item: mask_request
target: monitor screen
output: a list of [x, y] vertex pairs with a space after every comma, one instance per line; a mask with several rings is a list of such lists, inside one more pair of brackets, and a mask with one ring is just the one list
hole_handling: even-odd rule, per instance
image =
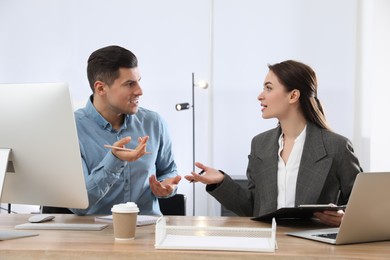
[[73, 110], [68, 86], [64, 83], [47, 83], [37, 84], [0, 84], [0, 202], [7, 203], [49, 206], [72, 208], [88, 208], [88, 198], [85, 183]]

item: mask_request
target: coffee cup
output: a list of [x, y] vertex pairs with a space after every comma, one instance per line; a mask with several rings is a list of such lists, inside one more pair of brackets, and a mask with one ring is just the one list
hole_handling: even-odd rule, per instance
[[123, 203], [114, 205], [111, 209], [113, 220], [114, 236], [116, 240], [131, 240], [135, 238], [136, 225], [138, 212], [139, 212], [138, 206], [133, 202]]

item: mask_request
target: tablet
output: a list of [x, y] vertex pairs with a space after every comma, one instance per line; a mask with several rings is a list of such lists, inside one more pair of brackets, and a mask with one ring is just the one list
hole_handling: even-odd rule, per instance
[[260, 216], [251, 218], [254, 220], [272, 220], [272, 218], [279, 219], [307, 219], [311, 218], [314, 212], [318, 212], [330, 210], [332, 211], [345, 210], [346, 206], [345, 205], [341, 206], [326, 204], [309, 204], [307, 205], [300, 205], [297, 207], [289, 207], [281, 208], [273, 212]]

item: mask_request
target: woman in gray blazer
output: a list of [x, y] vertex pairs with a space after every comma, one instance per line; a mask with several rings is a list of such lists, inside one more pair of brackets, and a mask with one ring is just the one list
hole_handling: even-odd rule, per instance
[[[197, 167], [201, 169], [203, 174], [193, 173], [184, 177], [190, 181], [197, 181], [207, 184], [206, 190], [228, 209], [241, 216], [260, 216], [274, 211], [279, 208], [286, 207], [292, 207], [303, 204], [347, 204], [356, 176], [362, 170], [351, 143], [348, 139], [331, 131], [326, 121], [321, 104], [317, 96], [317, 81], [315, 73], [308, 65], [292, 60], [289, 60], [269, 66], [269, 71], [265, 79], [263, 90], [258, 97], [261, 107], [263, 118], [276, 118], [280, 121], [277, 127], [255, 136], [252, 141], [247, 170], [248, 186], [246, 190], [238, 184], [226, 173], [196, 162]], [[344, 212], [341, 210], [336, 212], [331, 211], [317, 212], [313, 215], [324, 223], [329, 225], [338, 226], [341, 222]]]

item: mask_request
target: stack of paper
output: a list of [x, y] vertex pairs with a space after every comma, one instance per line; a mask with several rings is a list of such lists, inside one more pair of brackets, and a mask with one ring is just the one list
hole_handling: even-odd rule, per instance
[[[144, 215], [138, 215], [137, 218], [137, 226], [141, 226], [155, 224], [159, 217], [160, 216]], [[95, 221], [101, 221], [108, 222], [112, 222], [112, 215], [109, 215], [105, 216], [99, 216], [95, 217]]]

